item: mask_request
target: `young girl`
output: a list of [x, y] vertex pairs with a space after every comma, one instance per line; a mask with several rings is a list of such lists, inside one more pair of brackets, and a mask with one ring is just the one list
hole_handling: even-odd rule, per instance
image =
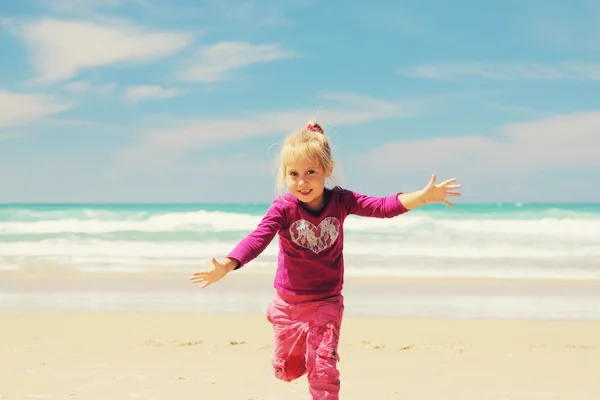
[[450, 185], [457, 179], [451, 179], [436, 185], [434, 174], [424, 189], [411, 193], [397, 193], [384, 197], [374, 197], [356, 193], [337, 186], [331, 189], [325, 187], [326, 180], [332, 176], [334, 165], [330, 146], [322, 126], [311, 120], [305, 128], [288, 136], [282, 144], [278, 182], [280, 194], [286, 184], [289, 192], [275, 199], [257, 228], [247, 236], [221, 261], [212, 258], [213, 268], [209, 271], [194, 273], [190, 279], [195, 283], [203, 283], [203, 288], [219, 280], [232, 271], [240, 268], [261, 254], [278, 233], [280, 249], [274, 285], [276, 292], [267, 309], [267, 319], [273, 326], [275, 343], [271, 361], [276, 378], [289, 382], [307, 374], [311, 399], [338, 399], [340, 387], [339, 372], [337, 368], [339, 335], [344, 307], [342, 292], [344, 267], [343, 250], [343, 222], [348, 215], [353, 214], [366, 217], [391, 218], [428, 203], [441, 203], [452, 207], [445, 197], [461, 195], [453, 191], [461, 185]]

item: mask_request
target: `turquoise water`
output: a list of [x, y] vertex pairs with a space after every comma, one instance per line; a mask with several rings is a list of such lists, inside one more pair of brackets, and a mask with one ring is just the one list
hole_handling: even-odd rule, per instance
[[[438, 205], [429, 205], [390, 220], [367, 219], [351, 216], [345, 223], [347, 274], [385, 276], [447, 276], [569, 278], [579, 279], [600, 278], [600, 204], [507, 204], [458, 204], [452, 209]], [[68, 267], [84, 272], [136, 273], [189, 267], [226, 254], [239, 240], [256, 227], [269, 205], [261, 204], [1, 204], [0, 209], [0, 270], [22, 270], [33, 267]], [[277, 251], [276, 239], [254, 263], [251, 272], [272, 272]]]
[[[264, 214], [270, 204], [121, 204], [6, 204], [0, 204], [0, 221], [47, 219], [61, 219], [67, 217], [89, 217], [89, 211], [93, 211], [105, 216], [118, 215], [125, 217], [130, 217], [139, 213], [143, 215], [154, 215], [172, 212], [192, 212], [200, 210], [257, 215]], [[458, 204], [453, 208], [437, 205], [427, 205], [411, 212], [433, 214], [443, 218], [463, 218], [467, 216], [477, 216], [485, 218], [503, 218], [538, 219], [547, 217], [568, 218], [600, 218], [600, 204], [579, 204], [557, 203], [546, 204], [528, 203], [491, 203], [487, 204]]]

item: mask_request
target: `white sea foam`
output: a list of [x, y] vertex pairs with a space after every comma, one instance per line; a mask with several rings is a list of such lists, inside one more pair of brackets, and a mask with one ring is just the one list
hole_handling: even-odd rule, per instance
[[[415, 231], [446, 235], [451, 234], [476, 234], [537, 236], [569, 238], [594, 239], [600, 241], [600, 219], [575, 219], [551, 218], [524, 220], [516, 219], [439, 219], [425, 215], [406, 215], [392, 219], [378, 219], [350, 216], [344, 225], [346, 232], [357, 232], [387, 234], [402, 234]], [[91, 234], [101, 234], [123, 232], [147, 232], [151, 233], [166, 232], [248, 232], [255, 229], [263, 217], [246, 214], [219, 212], [198, 211], [194, 212], [160, 214], [137, 220], [69, 219], [26, 221], [0, 221], [0, 235], [33, 234], [61, 234], [68, 233]]]
[[216, 232], [230, 230], [240, 230], [244, 231], [254, 229], [260, 221], [260, 217], [244, 214], [217, 212], [198, 211], [196, 212], [170, 213], [154, 215], [146, 219], [137, 219], [126, 220], [116, 219], [112, 220], [94, 219], [80, 219], [76, 218], [53, 220], [19, 221], [0, 222], [0, 234], [43, 234], [66, 233], [102, 233], [135, 231], [140, 232], [206, 231], [212, 231]]
[[[0, 243], [0, 257], [25, 257], [29, 256], [48, 257], [64, 256], [75, 257], [132, 257], [144, 259], [197, 259], [227, 253], [238, 243], [234, 242], [164, 242], [118, 241], [54, 239], [35, 242]], [[405, 241], [399, 242], [389, 241], [371, 242], [347, 239], [345, 245], [345, 254], [358, 256], [375, 255], [382, 257], [399, 257], [404, 256], [430, 258], [538, 258], [600, 256], [600, 246], [594, 244], [567, 246], [534, 246], [522, 245], [518, 242], [486, 243], [482, 241], [476, 247], [464, 241], [445, 240], [441, 241], [433, 238], [429, 241]], [[275, 238], [262, 254], [273, 256], [277, 254], [278, 248], [277, 238]]]
[[[477, 246], [449, 241], [437, 243], [434, 239], [427, 242], [379, 242], [367, 243], [363, 241], [349, 240], [344, 244], [347, 275], [415, 277], [479, 277], [564, 278], [569, 277], [575, 279], [600, 278], [600, 247], [591, 245], [574, 247], [567, 246], [550, 248], [518, 245], [520, 243], [483, 243]], [[49, 265], [70, 267], [85, 273], [136, 273], [164, 271], [169, 272], [182, 269], [201, 268], [209, 265], [212, 257], [223, 257], [235, 246], [236, 242], [146, 242], [54, 239], [37, 242], [0, 243], [0, 269], [10, 269]], [[257, 259], [251, 262], [246, 270], [252, 273], [271, 273], [275, 270], [278, 248], [277, 240], [274, 240]]]
[[[517, 214], [506, 213], [500, 216], [463, 213], [461, 218], [440, 218], [434, 213], [412, 213], [392, 219], [378, 219], [350, 216], [345, 223], [345, 254], [350, 274], [417, 276], [499, 276], [504, 275], [541, 276], [585, 276], [592, 271], [600, 271], [600, 218], [584, 218], [578, 213], [549, 209], [539, 214], [541, 218], [518, 219]], [[11, 270], [48, 263], [69, 266], [85, 272], [133, 272], [198, 265], [215, 257], [224, 257], [246, 233], [250, 233], [260, 222], [263, 216], [219, 211], [196, 211], [152, 213], [138, 210], [118, 211], [77, 209], [73, 211], [26, 214], [23, 210], [9, 217], [5, 208], [4, 219], [0, 220], [0, 270]], [[252, 271], [264, 272], [273, 270], [278, 247], [276, 238], [253, 264]], [[550, 267], [518, 270], [512, 267], [514, 260], [532, 265], [555, 265], [559, 259], [562, 271]], [[445, 266], [448, 260], [458, 260], [468, 265], [465, 269], [459, 265]], [[573, 264], [592, 265], [578, 272], [569, 267]], [[501, 263], [496, 269], [489, 267], [490, 260]], [[412, 259], [410, 266], [405, 263], [407, 259]], [[435, 265], [428, 269], [422, 266]]]

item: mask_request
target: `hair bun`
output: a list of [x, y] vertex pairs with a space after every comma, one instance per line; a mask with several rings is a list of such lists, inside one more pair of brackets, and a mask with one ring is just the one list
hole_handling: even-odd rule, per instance
[[318, 122], [312, 120], [308, 122], [305, 128], [305, 130], [316, 132], [324, 134], [324, 131], [322, 127]]

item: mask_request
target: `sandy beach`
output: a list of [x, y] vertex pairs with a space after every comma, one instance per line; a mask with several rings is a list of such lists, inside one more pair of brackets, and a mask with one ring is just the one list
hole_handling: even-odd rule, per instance
[[[220, 399], [231, 400], [291, 400], [308, 398], [306, 377], [290, 384], [275, 380], [271, 372], [272, 333], [263, 311], [273, 294], [272, 276], [241, 272], [203, 290], [187, 281], [189, 271], [155, 274], [85, 274], [67, 270], [34, 270], [0, 272], [0, 400], [56, 399], [117, 400], [133, 399], [154, 400]], [[366, 399], [467, 400], [471, 399], [520, 400], [539, 399], [598, 400], [600, 393], [600, 281], [549, 281], [349, 278], [344, 291], [346, 309], [340, 347], [343, 400]]]
[[[290, 384], [277, 381], [270, 373], [271, 332], [269, 323], [261, 315], [44, 311], [1, 311], [0, 316], [0, 399], [5, 400], [48, 399], [84, 399], [95, 400], [118, 399], [223, 399], [242, 400], [307, 399], [306, 378]], [[585, 322], [371, 318], [350, 318], [344, 321], [340, 350], [343, 399], [513, 399], [518, 400], [535, 399], [594, 400], [600, 395], [600, 322]]]

